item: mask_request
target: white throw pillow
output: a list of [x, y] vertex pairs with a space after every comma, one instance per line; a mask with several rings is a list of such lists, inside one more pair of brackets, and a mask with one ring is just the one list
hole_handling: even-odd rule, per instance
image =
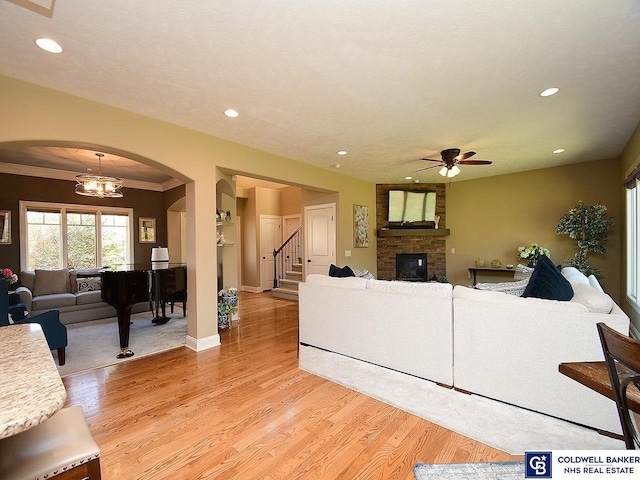
[[605, 293], [599, 282], [595, 276], [591, 274], [588, 278], [589, 284], [595, 289], [601, 293]]
[[589, 280], [584, 274], [574, 267], [564, 267], [561, 272], [564, 277], [568, 280], [572, 287], [578, 284], [584, 284], [589, 285]]
[[101, 277], [88, 277], [84, 278], [79, 278], [76, 280], [77, 284], [77, 292], [81, 293], [83, 292], [96, 291], [101, 290]]
[[483, 290], [487, 290], [505, 293], [511, 295], [518, 296], [522, 296], [529, 282], [530, 278], [526, 278], [521, 280], [509, 282], [489, 283], [477, 283], [475, 286], [476, 289]]
[[613, 300], [607, 294], [599, 292], [588, 284], [578, 284], [573, 286], [574, 291], [574, 295], [571, 302], [579, 303], [587, 307], [588, 310], [593, 313], [604, 313], [609, 314], [613, 307]]

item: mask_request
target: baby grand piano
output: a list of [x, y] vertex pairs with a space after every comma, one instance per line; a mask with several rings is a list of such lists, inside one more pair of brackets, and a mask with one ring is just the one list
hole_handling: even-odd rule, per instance
[[141, 302], [150, 302], [154, 305], [162, 305], [162, 316], [156, 315], [152, 322], [159, 324], [166, 323], [169, 319], [164, 314], [164, 303], [169, 295], [180, 293], [186, 294], [187, 283], [186, 272], [186, 266], [182, 264], [165, 264], [161, 267], [148, 263], [122, 265], [104, 268], [101, 272], [101, 289], [103, 301], [113, 306], [117, 312], [119, 335], [121, 351], [116, 358], [126, 358], [135, 355], [128, 347], [129, 342], [131, 310], [134, 305]]

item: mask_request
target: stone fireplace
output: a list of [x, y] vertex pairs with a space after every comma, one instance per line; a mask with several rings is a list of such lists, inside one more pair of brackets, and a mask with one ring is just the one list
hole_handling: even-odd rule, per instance
[[[427, 281], [446, 275], [446, 237], [449, 232], [446, 226], [446, 184], [378, 184], [376, 188], [377, 275], [378, 279], [389, 280], [396, 280], [396, 254], [426, 254]], [[437, 194], [436, 201], [436, 214], [440, 217], [438, 229], [423, 229], [407, 228], [389, 229], [388, 214], [388, 191], [396, 189], [420, 191], [429, 190], [435, 190]]]
[[396, 254], [396, 280], [422, 282], [426, 282], [428, 277], [427, 264], [427, 253], [420, 253], [418, 254]]

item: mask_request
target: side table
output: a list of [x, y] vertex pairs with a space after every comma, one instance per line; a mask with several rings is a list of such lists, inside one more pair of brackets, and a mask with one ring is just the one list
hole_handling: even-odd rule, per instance
[[515, 273], [515, 269], [500, 268], [480, 267], [471, 267], [467, 270], [472, 274], [473, 281], [472, 286], [474, 286], [478, 283], [476, 278], [478, 273], [482, 273], [495, 274], [493, 273], [502, 274], [506, 273], [510, 274], [513, 279]]

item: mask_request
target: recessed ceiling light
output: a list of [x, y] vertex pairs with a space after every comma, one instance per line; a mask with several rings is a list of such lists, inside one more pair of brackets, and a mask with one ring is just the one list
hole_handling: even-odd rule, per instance
[[413, 183], [417, 183], [416, 184], [421, 182], [417, 179], [416, 180], [415, 179]]
[[228, 109], [224, 111], [224, 113], [227, 117], [234, 118], [238, 117], [239, 115], [239, 114], [236, 110], [232, 109]]
[[414, 177], [410, 176], [407, 176], [406, 175], [405, 180], [410, 180]]
[[561, 148], [553, 150], [553, 153], [556, 154], [562, 153], [566, 150], [564, 148]]
[[348, 152], [344, 150], [341, 150], [337, 152], [337, 156], [338, 155], [342, 156], [347, 155]]
[[339, 163], [337, 163], [333, 165], [334, 167], [338, 169], [341, 168], [341, 164]]
[[540, 93], [540, 96], [545, 97], [551, 96], [559, 92], [559, 88], [553, 87], [551, 88], [549, 88]]
[[58, 43], [51, 39], [45, 38], [38, 38], [35, 42], [40, 48], [48, 52], [53, 53], [61, 53], [63, 50], [61, 46]]

